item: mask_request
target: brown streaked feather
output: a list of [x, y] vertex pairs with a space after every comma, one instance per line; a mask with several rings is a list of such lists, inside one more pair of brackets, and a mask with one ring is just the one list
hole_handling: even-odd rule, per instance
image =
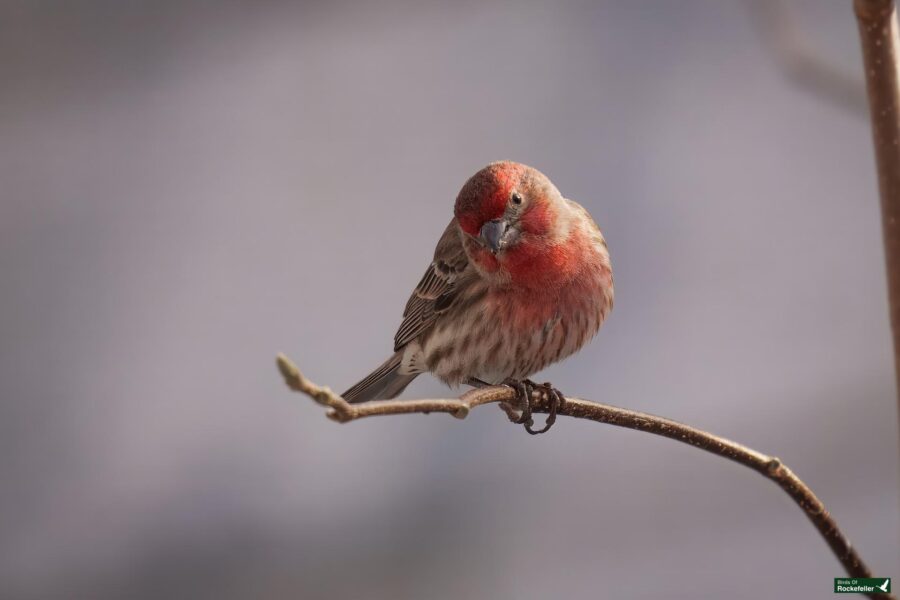
[[440, 314], [446, 312], [452, 305], [459, 291], [458, 281], [468, 267], [468, 260], [460, 239], [460, 234], [455, 217], [446, 228], [436, 247], [433, 261], [414, 290], [408, 301], [403, 314], [404, 318], [394, 338], [394, 350], [398, 351], [420, 335], [431, 328]]

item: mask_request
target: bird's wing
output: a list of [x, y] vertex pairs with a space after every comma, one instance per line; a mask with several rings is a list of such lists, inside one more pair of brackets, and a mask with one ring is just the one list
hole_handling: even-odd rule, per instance
[[459, 281], [468, 268], [468, 260], [461, 241], [458, 226], [455, 217], [445, 230], [436, 247], [433, 260], [407, 302], [403, 315], [404, 318], [395, 336], [395, 352], [400, 349], [433, 326], [437, 318], [451, 306], [459, 291]]

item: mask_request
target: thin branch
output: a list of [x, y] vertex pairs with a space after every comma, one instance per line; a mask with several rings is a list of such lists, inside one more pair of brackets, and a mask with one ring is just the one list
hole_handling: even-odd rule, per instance
[[899, 401], [900, 397], [900, 90], [898, 86], [898, 52], [899, 40], [895, 5], [893, 0], [855, 0], [854, 6], [858, 22], [865, 71], [877, 170], [887, 271], [890, 317], [893, 333], [895, 371]]
[[[563, 406], [558, 409], [558, 414], [646, 432], [676, 440], [739, 463], [752, 469], [773, 481], [797, 503], [820, 533], [851, 577], [872, 577], [871, 572], [812, 490], [777, 458], [766, 455], [716, 435], [661, 417], [582, 399], [567, 397]], [[325, 386], [321, 387], [307, 379], [290, 359], [280, 353], [277, 358], [277, 365], [288, 387], [312, 398], [315, 402], [328, 408], [327, 417], [342, 423], [367, 417], [417, 413], [443, 412], [461, 419], [465, 418], [473, 407], [492, 403], [514, 403], [515, 391], [509, 387], [497, 386], [470, 390], [457, 399], [392, 400], [351, 404]], [[548, 409], [542, 396], [535, 392], [535, 412], [546, 413]], [[870, 597], [886, 599], [894, 596], [879, 594]]]
[[745, 0], [745, 4], [766, 48], [770, 51], [776, 63], [788, 80], [841, 108], [848, 109], [858, 115], [865, 116], [867, 108], [863, 83], [861, 79], [828, 62], [809, 40], [798, 25], [786, 0]]

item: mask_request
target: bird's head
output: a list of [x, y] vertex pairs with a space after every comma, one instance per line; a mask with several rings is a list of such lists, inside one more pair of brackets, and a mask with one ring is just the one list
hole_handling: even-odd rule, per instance
[[545, 175], [531, 167], [508, 160], [490, 164], [476, 173], [465, 183], [456, 200], [455, 215], [460, 228], [464, 246], [471, 261], [484, 273], [500, 273], [510, 280], [524, 282], [542, 276], [541, 270], [564, 266], [559, 263], [567, 258], [564, 246], [568, 239], [570, 226], [570, 212], [561, 194]]

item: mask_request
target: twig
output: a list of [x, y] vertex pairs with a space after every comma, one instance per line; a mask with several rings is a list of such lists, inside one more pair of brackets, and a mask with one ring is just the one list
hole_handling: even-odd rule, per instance
[[891, 323], [893, 332], [894, 356], [898, 395], [900, 401], [900, 91], [898, 87], [898, 32], [895, 6], [893, 0], [855, 0], [854, 6], [858, 22], [867, 86], [878, 179], [886, 260]]
[[777, 66], [781, 69], [788, 80], [839, 107], [844, 108], [864, 117], [867, 109], [863, 83], [860, 79], [825, 60], [820, 52], [808, 40], [794, 18], [787, 0], [745, 0], [745, 4], [762, 38], [764, 45], [771, 53]]
[[[558, 414], [646, 432], [670, 438], [737, 462], [754, 470], [773, 481], [797, 503], [820, 533], [851, 577], [872, 577], [871, 573], [819, 499], [792, 471], [777, 458], [766, 455], [716, 435], [661, 417], [582, 399], [566, 397], [564, 405], [558, 408]], [[281, 353], [277, 358], [277, 365], [288, 386], [293, 390], [306, 394], [318, 403], [331, 409], [325, 414], [331, 419], [343, 423], [366, 417], [416, 413], [444, 412], [461, 419], [466, 417], [472, 408], [489, 403], [512, 403], [515, 399], [515, 390], [503, 385], [470, 390], [457, 399], [392, 400], [350, 404], [326, 387], [321, 387], [306, 379], [293, 362]], [[535, 412], [546, 413], [548, 409], [541, 394], [535, 394]], [[880, 594], [870, 597], [885, 599], [893, 596]]]

